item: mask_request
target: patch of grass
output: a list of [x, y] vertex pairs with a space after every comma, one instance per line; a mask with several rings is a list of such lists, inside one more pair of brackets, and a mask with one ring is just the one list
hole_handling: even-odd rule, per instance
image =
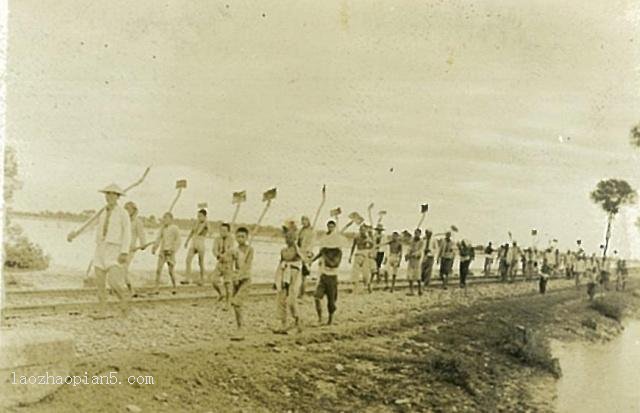
[[557, 378], [561, 377], [561, 371], [558, 359], [553, 357], [551, 351], [548, 341], [539, 335], [521, 327], [507, 329], [502, 329], [502, 349], [508, 354], [516, 358], [525, 365], [541, 368], [549, 372]]
[[476, 391], [472, 385], [472, 378], [468, 368], [463, 363], [459, 358], [443, 355], [438, 355], [430, 360], [427, 365], [427, 370], [433, 374], [441, 381], [447, 382], [463, 389], [471, 395], [475, 395]]
[[594, 301], [590, 303], [590, 307], [598, 312], [605, 317], [613, 319], [621, 323], [625, 312], [626, 307], [626, 303], [620, 299], [615, 296], [605, 296]]

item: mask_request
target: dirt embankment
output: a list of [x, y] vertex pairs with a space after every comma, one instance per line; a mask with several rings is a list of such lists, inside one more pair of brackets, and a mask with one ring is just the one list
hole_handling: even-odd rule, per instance
[[377, 412], [552, 411], [553, 389], [548, 386], [560, 372], [549, 351], [547, 343], [549, 338], [601, 340], [612, 337], [622, 328], [616, 318], [622, 306], [632, 309], [639, 308], [640, 300], [632, 285], [626, 293], [608, 293], [604, 300], [608, 310], [591, 308], [583, 289], [565, 288], [543, 296], [532, 293], [516, 296], [495, 297], [414, 311], [401, 318], [370, 314], [371, 322], [366, 324], [344, 322], [337, 326], [311, 328], [303, 334], [284, 337], [262, 335], [241, 343], [215, 342], [150, 351], [139, 350], [111, 352], [98, 357], [84, 357], [75, 374], [97, 374], [116, 370], [121, 378], [131, 375], [154, 375], [155, 385], [92, 385], [63, 388], [48, 399], [17, 411], [125, 411], [127, 405], [134, 405], [143, 411], [256, 412], [370, 411]]

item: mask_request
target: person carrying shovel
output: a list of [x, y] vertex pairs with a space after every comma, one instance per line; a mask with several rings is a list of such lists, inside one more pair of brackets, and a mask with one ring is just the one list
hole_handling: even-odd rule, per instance
[[99, 307], [96, 318], [107, 318], [106, 309], [106, 283], [108, 282], [110, 287], [120, 300], [122, 311], [124, 315], [128, 314], [130, 295], [125, 285], [125, 275], [131, 243], [131, 223], [129, 215], [123, 207], [118, 204], [118, 199], [126, 193], [118, 185], [112, 184], [99, 191], [105, 195], [106, 206], [99, 212], [91, 224], [83, 226], [80, 230], [71, 232], [67, 238], [70, 243], [86, 229], [92, 226], [96, 226], [96, 247], [93, 260], [93, 265], [96, 278], [96, 284]]

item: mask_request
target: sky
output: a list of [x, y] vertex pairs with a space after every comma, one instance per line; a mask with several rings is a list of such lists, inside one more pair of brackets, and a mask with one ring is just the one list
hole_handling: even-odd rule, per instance
[[[208, 202], [212, 219], [228, 219], [232, 216], [231, 191], [247, 189], [249, 201], [241, 207], [240, 222], [255, 222], [262, 208], [261, 192], [275, 185], [279, 193], [264, 221], [270, 225], [316, 211], [323, 183], [329, 196], [321, 220], [336, 206], [365, 215], [367, 204], [389, 211], [383, 222], [389, 230], [416, 227], [421, 202], [431, 206], [424, 226], [439, 231], [455, 223], [462, 236], [478, 243], [507, 241], [507, 231], [528, 245], [532, 227], [540, 230], [540, 243], [556, 237], [564, 249], [582, 238], [588, 249], [596, 249], [603, 239], [605, 216], [588, 196], [600, 179], [621, 177], [640, 189], [640, 153], [629, 145], [629, 129], [640, 120], [640, 5], [631, 1], [384, 1], [234, 1], [152, 0], [93, 2], [78, 0], [22, 0], [10, 2], [7, 81], [7, 142], [18, 149], [24, 188], [15, 196], [15, 210], [80, 210], [100, 207], [104, 200], [97, 190], [113, 181], [125, 187], [151, 165], [149, 178], [127, 197], [137, 202], [143, 215], [160, 214], [171, 204], [176, 179], [189, 180], [175, 211], [178, 216], [193, 216], [198, 202]], [[614, 247], [627, 254], [640, 257], [640, 239], [634, 223], [640, 211], [637, 206], [623, 209], [614, 226]]]

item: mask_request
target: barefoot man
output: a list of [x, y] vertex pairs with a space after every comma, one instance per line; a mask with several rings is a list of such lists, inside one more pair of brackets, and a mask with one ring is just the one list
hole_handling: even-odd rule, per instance
[[452, 235], [449, 231], [445, 233], [445, 238], [441, 242], [437, 258], [437, 262], [440, 266], [440, 276], [442, 283], [443, 289], [447, 289], [448, 285], [448, 279], [451, 274], [454, 260], [455, 256], [455, 245], [452, 239]]
[[[119, 186], [112, 184], [98, 192], [105, 193], [106, 207], [98, 213], [97, 219], [93, 218], [93, 225], [96, 225], [96, 247], [93, 262], [96, 278], [96, 285], [99, 304], [99, 317], [105, 317], [106, 295], [106, 281], [121, 301], [123, 313], [127, 313], [130, 296], [125, 286], [125, 269], [131, 244], [131, 225], [129, 214], [117, 202], [124, 192]], [[72, 231], [67, 238], [70, 243], [85, 229], [92, 225], [88, 225], [77, 231]]]
[[284, 227], [284, 231], [286, 246], [281, 250], [280, 257], [280, 261], [276, 272], [275, 283], [277, 294], [277, 302], [278, 318], [281, 324], [280, 329], [273, 331], [282, 334], [286, 334], [289, 329], [287, 322], [288, 315], [290, 314], [294, 322], [293, 327], [300, 329], [300, 320], [297, 305], [297, 300], [302, 280], [301, 270], [304, 257], [296, 244], [297, 230], [294, 225], [290, 227]]
[[423, 240], [424, 244], [424, 249], [423, 258], [421, 266], [421, 276], [422, 282], [425, 288], [429, 285], [432, 276], [434, 263], [435, 259], [435, 252], [437, 248], [435, 240], [433, 238], [433, 232], [426, 228], [425, 233]]
[[316, 212], [314, 219], [312, 224], [307, 216], [303, 216], [301, 219], [302, 228], [298, 231], [298, 247], [304, 259], [302, 263], [302, 268], [301, 272], [302, 276], [299, 297], [303, 298], [305, 291], [305, 278], [311, 274], [305, 261], [310, 260], [313, 256], [313, 247], [315, 239], [315, 228], [319, 215], [326, 200], [326, 186], [323, 186], [322, 191], [322, 197], [321, 202]]
[[318, 325], [322, 324], [322, 312], [321, 301], [326, 294], [327, 297], [328, 320], [326, 324], [330, 325], [333, 321], [333, 316], [336, 310], [336, 304], [338, 292], [338, 271], [342, 257], [343, 236], [336, 229], [337, 225], [335, 221], [331, 220], [327, 224], [327, 233], [320, 241], [320, 251], [310, 262], [320, 261], [320, 276], [314, 296], [316, 310], [318, 318]]
[[387, 247], [388, 249], [386, 256], [384, 259], [385, 265], [385, 288], [387, 288], [388, 279], [387, 278], [390, 271], [391, 274], [391, 283], [390, 292], [394, 292], [397, 275], [402, 260], [403, 246], [400, 235], [397, 231], [394, 231], [389, 242]]
[[413, 296], [414, 294], [414, 281], [417, 285], [418, 295], [422, 295], [421, 270], [421, 265], [423, 254], [423, 243], [421, 237], [421, 229], [415, 229], [413, 237], [409, 245], [409, 248], [405, 258], [407, 262], [407, 278], [409, 285], [409, 291], [408, 295]]
[[[220, 234], [215, 240], [213, 250], [213, 254], [217, 261], [217, 264], [214, 272], [212, 284], [219, 296], [219, 301], [225, 301], [226, 306], [224, 309], [228, 309], [230, 302], [233, 274], [233, 257], [235, 246], [235, 241], [233, 237], [230, 233], [230, 223], [223, 223], [220, 227]], [[220, 287], [221, 282], [224, 293]]]
[[[207, 213], [206, 209], [200, 209], [197, 214], [197, 220], [187, 238], [184, 245], [188, 250], [186, 261], [186, 275], [187, 279], [191, 280], [191, 269], [193, 258], [197, 253], [200, 275], [197, 285], [203, 285], [204, 281], [205, 267], [205, 242], [206, 238], [209, 233], [209, 225], [207, 219]], [[188, 245], [191, 240], [191, 246]]]
[[130, 277], [130, 266], [137, 250], [143, 250], [147, 247], [145, 230], [142, 220], [138, 215], [138, 210], [137, 206], [134, 202], [130, 201], [123, 206], [129, 214], [131, 225], [131, 245], [126, 265], [125, 280], [127, 287], [132, 295], [134, 294]]
[[173, 222], [173, 216], [171, 212], [167, 212], [163, 215], [162, 222], [162, 226], [159, 231], [155, 242], [152, 249], [153, 254], [159, 251], [156, 271], [155, 286], [153, 293], [157, 294], [159, 291], [160, 278], [166, 262], [173, 287], [172, 294], [176, 294], [176, 282], [174, 270], [175, 268], [175, 254], [180, 247], [181, 243], [180, 235], [178, 227]]
[[[370, 286], [371, 265], [374, 243], [369, 234], [369, 229], [366, 224], [362, 224], [359, 229], [359, 234], [354, 238], [349, 259], [349, 263], [352, 263], [352, 272], [351, 276], [353, 285], [353, 292], [355, 293], [357, 289], [357, 285], [361, 282], [371, 293]], [[355, 251], [355, 260], [353, 259], [354, 255]]]
[[232, 293], [231, 302], [235, 315], [238, 332], [234, 339], [239, 340], [243, 339], [244, 319], [243, 320], [244, 308], [244, 304], [248, 296], [251, 282], [251, 271], [254, 255], [253, 247], [248, 243], [249, 235], [249, 230], [245, 227], [239, 227], [236, 231], [236, 239], [237, 245], [234, 254], [234, 266], [235, 274]]

